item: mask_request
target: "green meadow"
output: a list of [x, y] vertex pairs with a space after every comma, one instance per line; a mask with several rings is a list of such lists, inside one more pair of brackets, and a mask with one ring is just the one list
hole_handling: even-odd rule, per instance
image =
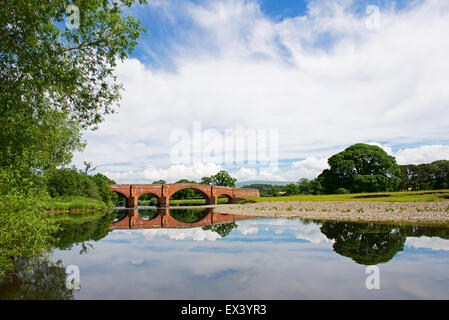
[[97, 199], [80, 196], [67, 196], [65, 197], [52, 198], [44, 202], [44, 206], [46, 210], [64, 210], [68, 211], [77, 210], [102, 210], [108, 207], [103, 201]]
[[257, 202], [291, 201], [368, 201], [391, 202], [432, 202], [449, 201], [449, 190], [430, 190], [428, 191], [416, 191], [394, 192], [364, 193], [343, 194], [321, 195], [297, 195], [273, 197], [250, 197], [246, 199]]

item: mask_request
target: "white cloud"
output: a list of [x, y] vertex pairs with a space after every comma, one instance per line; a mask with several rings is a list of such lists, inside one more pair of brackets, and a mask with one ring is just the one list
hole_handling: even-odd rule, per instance
[[240, 224], [239, 223], [238, 231], [239, 231], [244, 235], [252, 234], [256, 234], [258, 232], [258, 228], [256, 227], [245, 226], [245, 225], [240, 226]]
[[249, 168], [243, 167], [239, 169], [239, 170], [232, 174], [232, 176], [238, 179], [238, 181], [260, 180], [271, 181], [286, 181], [286, 178], [284, 174], [281, 170], [275, 170], [274, 172], [270, 172], [266, 171], [266, 172], [258, 170], [255, 168]]
[[302, 223], [300, 220], [276, 219], [266, 219], [262, 220], [248, 220], [239, 222], [237, 230], [238, 230], [243, 234], [257, 234], [259, 230], [269, 230], [274, 229], [276, 235], [286, 234], [291, 233], [296, 239], [300, 239], [315, 244], [322, 244], [327, 245], [333, 243], [333, 240], [329, 240], [320, 230], [320, 226], [314, 223], [306, 224]]
[[233, 174], [233, 177], [237, 178], [240, 181], [245, 181], [257, 179], [258, 175], [258, 173], [257, 169], [253, 168], [247, 168], [243, 167]]
[[400, 150], [395, 154], [397, 162], [400, 164], [412, 164], [429, 163], [438, 160], [449, 160], [449, 145], [428, 145], [415, 148], [407, 148]]
[[429, 237], [423, 236], [421, 237], [408, 237], [406, 240], [405, 245], [409, 247], [422, 248], [428, 248], [432, 250], [442, 250], [449, 251], [449, 240], [436, 237]]
[[[397, 153], [399, 163], [426, 161], [447, 155], [447, 146], [434, 147], [435, 142], [449, 136], [449, 61], [447, 57], [449, 53], [449, 3], [444, 0], [428, 0], [402, 11], [386, 10], [381, 11], [381, 27], [378, 31], [365, 28], [365, 17], [352, 13], [349, 8], [350, 2], [310, 1], [308, 14], [276, 22], [264, 15], [256, 1], [229, 0], [199, 5], [187, 4], [183, 14], [193, 22], [190, 30], [184, 30], [186, 43], [174, 43], [172, 52], [176, 71], [153, 70], [136, 59], [129, 59], [119, 66], [119, 77], [125, 88], [119, 114], [108, 118], [98, 131], [86, 134], [88, 146], [84, 154], [77, 154], [73, 163], [81, 165], [83, 160], [93, 161], [97, 165], [127, 163], [120, 170], [108, 171], [118, 182], [159, 179], [200, 178], [213, 166], [198, 167], [194, 164], [177, 167], [168, 162], [172, 144], [169, 140], [170, 131], [179, 128], [191, 131], [192, 121], [201, 120], [205, 128], [215, 128], [221, 131], [240, 125], [250, 128], [279, 130], [279, 154], [281, 159], [306, 159], [295, 163], [291, 171], [275, 174], [273, 178], [290, 180], [302, 177], [314, 177], [324, 166], [324, 158], [356, 142], [384, 141], [386, 146], [403, 145], [405, 149]], [[234, 175], [254, 178], [254, 170], [243, 168]], [[409, 150], [407, 144], [433, 145], [426, 148]], [[222, 168], [222, 164], [216, 164], [214, 169]]]
[[222, 170], [221, 166], [211, 163], [204, 164], [202, 163], [197, 163], [191, 166], [179, 165], [172, 165], [166, 169], [162, 168], [157, 168], [150, 166], [140, 171], [104, 171], [104, 174], [112, 179], [127, 183], [146, 182], [144, 181], [150, 182], [163, 179], [169, 182], [175, 182], [182, 178], [198, 181], [200, 178], [213, 175]]
[[309, 157], [303, 160], [294, 162], [293, 161], [292, 166], [293, 170], [292, 171], [296, 177], [305, 178], [314, 178], [318, 175], [325, 169], [329, 167], [327, 162], [327, 158], [321, 158]]
[[394, 154], [391, 147], [388, 145], [383, 145], [377, 142], [369, 142], [366, 144], [377, 146], [383, 149], [387, 154], [395, 156], [394, 155]]
[[141, 231], [141, 232], [145, 238], [150, 240], [155, 238], [162, 237], [167, 237], [173, 240], [186, 240], [203, 241], [207, 240], [209, 241], [213, 241], [221, 237], [218, 234], [209, 230], [203, 230], [200, 228], [194, 228], [190, 229], [146, 229]]

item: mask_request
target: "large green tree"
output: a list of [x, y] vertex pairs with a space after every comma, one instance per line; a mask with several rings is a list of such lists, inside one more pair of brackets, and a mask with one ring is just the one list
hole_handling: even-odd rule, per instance
[[[110, 1], [96, 0], [74, 0], [70, 2], [66, 0], [3, 0], [0, 14], [0, 95], [0, 165], [17, 168], [20, 164], [25, 169], [43, 169], [47, 167], [70, 163], [72, 152], [83, 147], [79, 129], [86, 128], [95, 128], [103, 119], [104, 115], [111, 113], [118, 104], [121, 86], [117, 82], [114, 70], [119, 60], [127, 57], [137, 44], [137, 40], [142, 29], [139, 21], [132, 17], [123, 15], [123, 7], [130, 7], [135, 0]], [[77, 12], [68, 10], [68, 5], [74, 5], [78, 8]], [[70, 24], [75, 19], [79, 19], [79, 25]]]
[[[108, 1], [98, 0], [2, 0], [0, 14], [0, 217], [1, 248], [0, 253], [0, 272], [11, 265], [11, 261], [17, 257], [32, 258], [47, 249], [54, 227], [42, 214], [38, 201], [43, 184], [39, 178], [49, 168], [69, 164], [74, 151], [82, 149], [81, 129], [95, 129], [100, 122], [118, 106], [121, 86], [117, 81], [114, 71], [118, 62], [128, 57], [135, 47], [142, 29], [138, 20], [124, 14], [124, 9], [133, 5], [135, 0]], [[146, 0], [137, 0], [142, 5]]]
[[334, 155], [328, 159], [329, 169], [325, 169], [318, 178], [321, 185], [324, 189], [326, 193], [335, 193], [339, 188], [343, 188], [355, 192], [397, 191], [400, 180], [400, 169], [394, 157], [389, 155], [381, 148], [377, 146], [358, 143], [347, 148], [343, 151]]
[[205, 184], [210, 184], [218, 186], [233, 187], [235, 187], [235, 183], [237, 182], [237, 179], [230, 176], [230, 174], [224, 170], [221, 170], [216, 174], [209, 177], [203, 177], [200, 183]]

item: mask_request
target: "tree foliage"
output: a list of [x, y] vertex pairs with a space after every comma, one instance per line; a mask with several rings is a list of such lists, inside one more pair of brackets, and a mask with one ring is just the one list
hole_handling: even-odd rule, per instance
[[17, 257], [21, 257], [30, 261], [37, 261], [41, 253], [51, 249], [50, 243], [54, 240], [53, 236], [57, 229], [56, 224], [49, 220], [48, 216], [43, 211], [40, 205], [40, 199], [26, 193], [22, 194], [17, 192], [9, 192], [2, 195], [0, 203], [0, 275], [5, 273], [6, 269], [11, 271], [14, 267], [13, 263]]
[[336, 193], [337, 189], [343, 188], [352, 192], [367, 192], [390, 191], [397, 191], [400, 180], [400, 170], [394, 157], [389, 155], [381, 148], [377, 146], [364, 144], [355, 144], [329, 158], [328, 163], [331, 169], [325, 169], [318, 177], [320, 183], [326, 193]]
[[[171, 196], [171, 199], [176, 200], [193, 199], [198, 198], [202, 198], [204, 197], [203, 193], [197, 190], [193, 189], [184, 189], [178, 191]], [[186, 179], [182, 179], [175, 182], [178, 184], [196, 184], [196, 182], [191, 180]]]
[[282, 191], [285, 192], [285, 195], [295, 195], [300, 193], [300, 190], [297, 184], [290, 183], [292, 184], [290, 184], [285, 185], [282, 189]]
[[445, 189], [449, 188], [449, 160], [439, 160], [431, 163], [428, 163], [416, 165], [412, 164], [400, 166], [401, 174], [401, 179], [400, 188], [403, 190], [413, 189], [411, 190], [432, 190]]
[[271, 197], [280, 196], [280, 193], [282, 189], [282, 186], [273, 185], [269, 184], [252, 184], [248, 185], [245, 185], [241, 187], [244, 188], [258, 189], [261, 197]]
[[[2, 270], [11, 266], [11, 262], [18, 258], [33, 259], [48, 249], [55, 227], [42, 212], [40, 201], [46, 188], [43, 173], [50, 170], [54, 183], [52, 191], [59, 194], [77, 192], [107, 199], [108, 195], [102, 192], [107, 181], [104, 177], [89, 178], [86, 174], [82, 177], [69, 171], [56, 172], [54, 168], [69, 164], [74, 151], [84, 148], [81, 136], [81, 129], [95, 129], [100, 122], [118, 106], [121, 86], [117, 81], [114, 70], [118, 62], [126, 58], [133, 50], [142, 31], [139, 20], [124, 14], [124, 8], [132, 6], [137, 1], [131, 0], [112, 1], [94, 0], [74, 0], [70, 2], [79, 8], [80, 25], [76, 28], [66, 28], [65, 23], [68, 1], [64, 0], [3, 0], [0, 12], [0, 99], [0, 259]], [[68, 188], [65, 192], [60, 185], [65, 183]], [[146, 0], [138, 0], [142, 5]]]
[[217, 186], [234, 187], [237, 181], [237, 179], [230, 176], [230, 174], [224, 170], [221, 170], [216, 174], [209, 177], [203, 177], [200, 183], [203, 184], [209, 184]]
[[64, 0], [25, 0], [21, 1], [4, 0], [0, 12], [0, 104], [0, 165], [18, 168], [21, 164], [23, 169], [45, 169], [49, 167], [68, 164], [74, 151], [82, 148], [80, 128], [95, 128], [103, 119], [105, 115], [111, 113], [118, 103], [121, 87], [113, 73], [119, 59], [124, 59], [133, 51], [142, 28], [139, 21], [132, 17], [123, 15], [123, 7], [129, 7], [136, 1], [124, 0], [115, 2], [96, 0], [73, 0], [72, 4], [78, 6], [80, 22], [78, 28], [66, 28], [65, 24], [67, 17], [66, 10], [69, 3]]
[[62, 168], [60, 169], [51, 169], [47, 171], [45, 175], [47, 188], [48, 192], [51, 197], [81, 196], [98, 199], [108, 204], [117, 201], [117, 196], [114, 192], [110, 190], [109, 185], [116, 183], [104, 175], [99, 173], [95, 175], [87, 175], [84, 171], [80, 171], [75, 168]]

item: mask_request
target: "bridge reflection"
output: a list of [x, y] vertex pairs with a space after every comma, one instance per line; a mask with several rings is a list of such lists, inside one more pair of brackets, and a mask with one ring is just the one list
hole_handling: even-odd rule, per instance
[[[139, 209], [135, 208], [133, 209], [128, 209], [126, 214], [117, 221], [114, 222], [108, 227], [112, 230], [135, 229], [149, 229], [172, 228], [192, 228], [209, 226], [213, 225], [231, 223], [235, 221], [251, 219], [255, 218], [254, 216], [250, 216], [226, 214], [222, 214], [214, 212], [212, 207], [204, 209], [204, 212], [197, 221], [191, 222], [183, 222], [172, 216], [175, 214], [170, 214], [170, 208], [161, 208], [153, 209], [156, 211], [156, 215], [150, 219], [145, 219], [139, 215]], [[180, 209], [172, 209], [173, 212]]]

